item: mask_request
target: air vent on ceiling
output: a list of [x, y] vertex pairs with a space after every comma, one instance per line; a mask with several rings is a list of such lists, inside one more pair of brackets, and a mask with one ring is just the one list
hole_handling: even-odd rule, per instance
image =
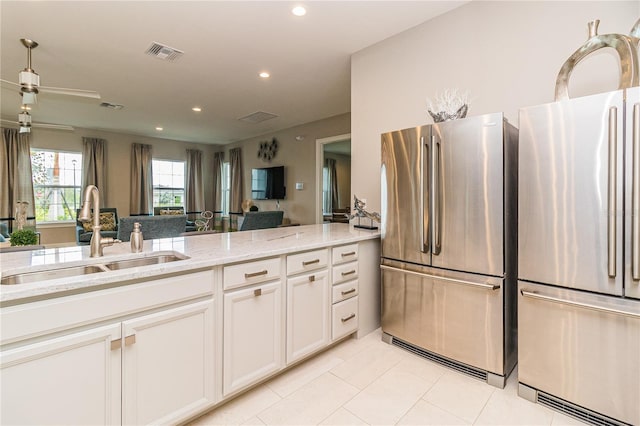
[[149, 55], [157, 58], [162, 60], [174, 62], [183, 56], [184, 52], [180, 50], [155, 42], [150, 46], [145, 53]]
[[119, 110], [124, 108], [124, 106], [120, 104], [115, 104], [107, 102], [103, 102], [99, 104], [101, 105], [99, 106], [103, 107], [116, 110]]
[[238, 120], [250, 123], [258, 123], [271, 119], [278, 117], [277, 115], [271, 113], [260, 111], [259, 111], [240, 118]]

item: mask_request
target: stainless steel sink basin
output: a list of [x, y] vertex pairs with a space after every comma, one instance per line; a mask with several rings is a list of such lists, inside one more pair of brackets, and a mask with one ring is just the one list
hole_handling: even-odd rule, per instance
[[5, 276], [0, 281], [1, 285], [21, 284], [67, 277], [90, 274], [100, 272], [106, 272], [107, 270], [103, 265], [88, 265], [82, 266], [52, 269], [35, 272], [29, 272]]
[[4, 276], [0, 280], [1, 285], [23, 284], [32, 282], [43, 281], [67, 277], [72, 277], [101, 272], [106, 272], [136, 267], [154, 265], [188, 259], [188, 257], [178, 253], [166, 253], [139, 258], [118, 260], [106, 263], [62, 268], [55, 268], [34, 272], [28, 272]]
[[132, 259], [128, 259], [106, 263], [105, 266], [110, 270], [117, 270], [129, 268], [137, 267], [160, 264], [181, 260], [187, 259], [187, 257], [182, 255], [174, 254], [164, 254], [162, 255], [152, 256], [140, 258]]

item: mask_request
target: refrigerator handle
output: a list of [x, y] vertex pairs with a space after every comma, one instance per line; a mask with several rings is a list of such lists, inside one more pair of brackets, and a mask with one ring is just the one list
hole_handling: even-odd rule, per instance
[[422, 278], [431, 279], [435, 279], [441, 281], [445, 281], [456, 284], [479, 288], [487, 290], [497, 290], [501, 288], [501, 286], [497, 284], [490, 284], [457, 279], [422, 273], [404, 269], [384, 265], [380, 265], [380, 269], [395, 272], [399, 272], [405, 274], [416, 276]]
[[632, 142], [632, 213], [632, 280], [640, 280], [640, 190], [640, 103], [636, 103], [633, 107]]
[[609, 110], [608, 153], [608, 223], [607, 229], [608, 233], [608, 276], [612, 278], [616, 278], [616, 224], [617, 190], [617, 108], [612, 106]]
[[[428, 143], [425, 139], [425, 137], [421, 137], [421, 142], [422, 152], [420, 168], [421, 170], [420, 191], [422, 214], [421, 222], [422, 234], [422, 246], [421, 251], [424, 253], [430, 253], [430, 199], [429, 201], [430, 195], [430, 178], [429, 173], [425, 172], [425, 166], [430, 165], [430, 148]], [[425, 194], [425, 188], [427, 191]]]
[[432, 253], [438, 256], [441, 252], [441, 228], [440, 224], [441, 218], [441, 210], [440, 189], [441, 181], [440, 158], [441, 152], [440, 141], [435, 134], [432, 138], [432, 148], [433, 152], [432, 157], [432, 182], [433, 184], [431, 189], [432, 197], [433, 227], [433, 240]]
[[606, 313], [620, 315], [632, 318], [640, 318], [640, 314], [638, 314], [617, 309], [572, 300], [559, 298], [552, 296], [544, 295], [535, 291], [520, 290], [520, 292], [523, 297], [541, 300], [556, 303], [573, 306], [589, 310]]

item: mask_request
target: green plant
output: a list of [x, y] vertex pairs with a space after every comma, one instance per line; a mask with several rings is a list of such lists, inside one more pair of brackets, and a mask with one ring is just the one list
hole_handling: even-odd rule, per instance
[[37, 236], [36, 232], [30, 229], [23, 229], [21, 230], [17, 230], [10, 234], [10, 242], [11, 246], [18, 246], [33, 245], [37, 244], [38, 240], [38, 236]]

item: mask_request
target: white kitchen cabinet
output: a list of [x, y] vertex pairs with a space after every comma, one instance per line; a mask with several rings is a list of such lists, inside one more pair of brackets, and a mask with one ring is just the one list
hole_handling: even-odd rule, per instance
[[332, 339], [335, 340], [339, 339], [352, 333], [357, 330], [359, 318], [358, 311], [358, 297], [356, 297], [337, 303], [332, 306]]
[[214, 331], [213, 327], [214, 301], [211, 299], [128, 320], [122, 323], [123, 331], [123, 424], [137, 425], [146, 424], [167, 424], [174, 423], [196, 413], [214, 402]]
[[9, 350], [3, 350], [0, 356], [0, 381], [1, 391], [0, 424], [7, 425], [29, 424], [100, 425], [121, 424], [121, 353], [119, 346], [121, 335], [121, 325], [117, 323], [35, 342]]
[[294, 362], [312, 353], [325, 347], [330, 342], [330, 298], [329, 291], [330, 285], [327, 270], [287, 279], [287, 364]]
[[282, 281], [277, 281], [257, 285], [227, 292], [224, 296], [223, 367], [223, 395], [226, 396], [267, 376], [281, 369], [283, 365], [282, 334]]

